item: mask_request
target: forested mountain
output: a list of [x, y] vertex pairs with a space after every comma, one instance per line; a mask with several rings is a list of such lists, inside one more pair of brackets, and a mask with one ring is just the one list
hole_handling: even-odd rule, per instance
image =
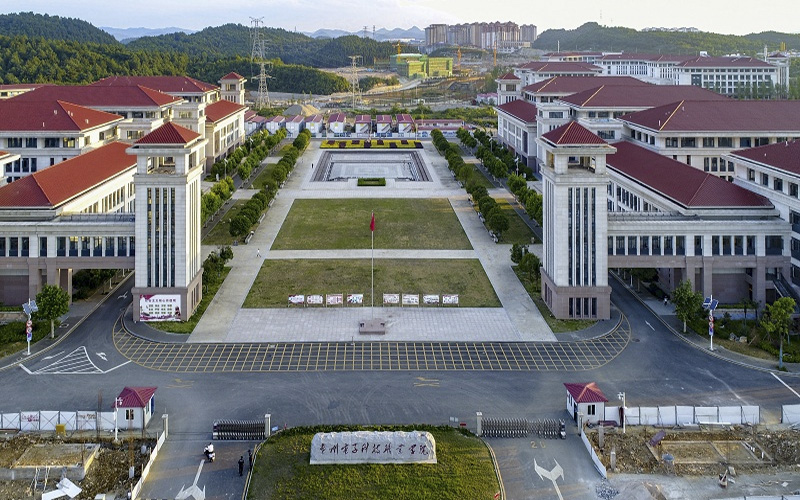
[[[232, 70], [249, 77], [253, 72], [249, 57], [220, 58], [214, 57], [192, 57], [174, 52], [158, 51], [133, 51], [121, 44], [82, 43], [21, 36], [17, 37], [0, 36], [0, 84], [32, 83], [86, 84], [111, 75], [186, 75], [217, 85], [218, 79]], [[312, 68], [278, 63], [269, 71], [273, 78], [267, 83], [272, 91], [324, 94], [347, 90], [348, 84], [344, 78]]]
[[559, 45], [561, 50], [591, 50], [696, 55], [700, 51], [705, 51], [714, 56], [736, 53], [751, 55], [762, 52], [766, 43], [770, 50], [776, 50], [780, 42], [786, 42], [788, 49], [800, 49], [800, 35], [768, 32], [743, 36], [718, 34], [703, 32], [671, 32], [651, 31], [647, 32], [621, 27], [605, 27], [593, 22], [582, 25], [574, 30], [552, 29], [544, 31], [534, 43], [534, 48], [545, 50], [556, 50]]
[[30, 37], [43, 37], [48, 39], [111, 44], [118, 44], [113, 36], [85, 21], [63, 17], [38, 14], [28, 12], [25, 13], [0, 14], [0, 34], [7, 36], [13, 36], [24, 35]]
[[31, 83], [85, 84], [110, 75], [168, 75], [185, 74], [189, 60], [188, 56], [182, 54], [161, 52], [130, 51], [120, 43], [109, 44], [87, 43], [20, 36], [14, 37], [0, 36], [0, 84]]
[[[390, 42], [380, 42], [355, 36], [348, 36], [332, 39], [314, 39], [303, 34], [275, 28], [264, 28], [262, 32], [265, 43], [265, 57], [269, 59], [279, 59], [285, 63], [328, 68], [350, 65], [349, 55], [361, 55], [365, 64], [372, 64], [374, 59], [385, 59], [395, 51]], [[216, 57], [250, 57], [252, 48], [249, 28], [239, 24], [228, 24], [218, 27], [210, 27], [190, 35], [179, 33], [137, 39], [127, 44], [132, 50], [152, 50], [175, 51], [203, 58]]]

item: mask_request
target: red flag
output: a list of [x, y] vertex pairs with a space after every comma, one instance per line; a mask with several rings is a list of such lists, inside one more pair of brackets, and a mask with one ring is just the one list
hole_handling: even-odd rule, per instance
[[375, 221], [374, 212], [373, 212], [371, 217], [370, 228], [371, 232], [374, 232], [375, 228]]

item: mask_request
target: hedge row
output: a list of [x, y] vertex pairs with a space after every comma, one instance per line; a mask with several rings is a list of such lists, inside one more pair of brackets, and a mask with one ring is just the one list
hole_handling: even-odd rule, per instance
[[[478, 176], [482, 175], [474, 170], [472, 166], [465, 163], [461, 155], [460, 148], [455, 144], [449, 142], [439, 130], [433, 130], [431, 134], [434, 144], [439, 152], [443, 154], [448, 162], [448, 166], [455, 176], [462, 184], [478, 206], [488, 228], [501, 238], [503, 232], [509, 228], [510, 223], [506, 214], [497, 204], [496, 200], [489, 196], [487, 189], [478, 181]], [[457, 136], [463, 136], [464, 132], [470, 133], [463, 129], [459, 129]]]
[[237, 215], [231, 221], [229, 232], [234, 237], [241, 237], [247, 235], [251, 229], [259, 220], [277, 193], [279, 184], [284, 182], [295, 165], [298, 157], [308, 145], [310, 138], [310, 132], [304, 129], [293, 142], [293, 145], [284, 148], [282, 157], [271, 172], [270, 177], [264, 184], [259, 192], [251, 197]]

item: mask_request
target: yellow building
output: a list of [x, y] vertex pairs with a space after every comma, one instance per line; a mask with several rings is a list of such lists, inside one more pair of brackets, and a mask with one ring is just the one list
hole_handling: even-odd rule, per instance
[[441, 57], [430, 57], [426, 55], [414, 53], [404, 53], [390, 56], [390, 69], [397, 72], [401, 77], [412, 78], [448, 77], [453, 75], [453, 59]]

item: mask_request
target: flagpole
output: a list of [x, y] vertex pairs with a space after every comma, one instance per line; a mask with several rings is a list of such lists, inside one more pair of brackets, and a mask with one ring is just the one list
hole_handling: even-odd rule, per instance
[[370, 307], [370, 318], [375, 320], [375, 213], [373, 210], [372, 214], [372, 218], [370, 221], [370, 233], [372, 236], [372, 249], [370, 252], [370, 256], [371, 264], [370, 266], [372, 278], [372, 283], [369, 294], [372, 299], [372, 307]]

